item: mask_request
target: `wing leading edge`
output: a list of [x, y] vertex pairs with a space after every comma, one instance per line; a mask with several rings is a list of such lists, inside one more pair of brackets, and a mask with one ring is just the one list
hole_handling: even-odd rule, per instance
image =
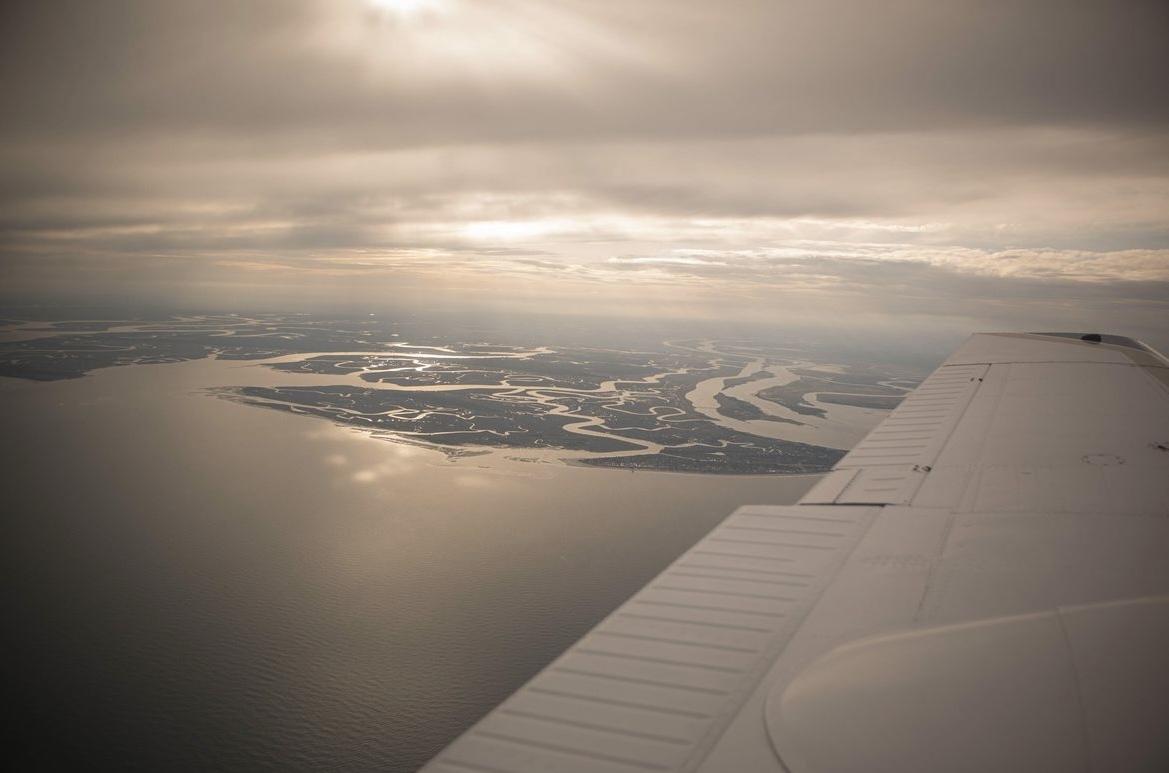
[[1169, 601], [1169, 362], [1132, 340], [1109, 336], [1094, 340], [1063, 334], [983, 334], [973, 336], [794, 507], [742, 507], [532, 680], [433, 760], [426, 771], [789, 771], [793, 773], [899, 770], [1169, 770], [1169, 749], [1160, 727], [1169, 711]]

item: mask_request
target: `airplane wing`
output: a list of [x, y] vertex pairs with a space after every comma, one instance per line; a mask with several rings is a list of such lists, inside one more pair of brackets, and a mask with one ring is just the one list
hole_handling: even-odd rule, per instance
[[830, 773], [897, 771], [1169, 771], [1169, 362], [1137, 342], [1123, 337], [1052, 334], [975, 334], [795, 506], [743, 506], [544, 670], [448, 747], [424, 769], [430, 773], [486, 773], [664, 771]]

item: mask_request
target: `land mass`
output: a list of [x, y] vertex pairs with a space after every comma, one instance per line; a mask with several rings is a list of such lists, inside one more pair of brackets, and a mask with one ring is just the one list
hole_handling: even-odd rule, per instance
[[[826, 417], [825, 404], [890, 409], [905, 392], [905, 377], [871, 362], [815, 370], [799, 347], [754, 346], [748, 342], [662, 341], [628, 349], [563, 344], [531, 337], [504, 341], [406, 328], [397, 320], [271, 314], [250, 316], [217, 314], [150, 319], [0, 320], [22, 329], [0, 345], [0, 375], [43, 381], [79, 378], [103, 368], [170, 364], [205, 358], [259, 362], [269, 372], [288, 376], [287, 384], [247, 383], [212, 390], [216, 396], [250, 406], [319, 418], [400, 442], [423, 444], [446, 451], [452, 458], [490, 449], [560, 451], [574, 462], [605, 467], [711, 473], [802, 473], [828, 470], [843, 455], [843, 450], [753, 434], [741, 422], [801, 423], [724, 392], [775, 377], [760, 361], [790, 368], [799, 377], [789, 384], [762, 390], [757, 395], [806, 417]], [[687, 397], [702, 384], [717, 384], [715, 414], [700, 413]], [[818, 394], [818, 405], [808, 403], [809, 394]], [[241, 379], [259, 371], [241, 370]], [[780, 359], [797, 352], [801, 359]]]

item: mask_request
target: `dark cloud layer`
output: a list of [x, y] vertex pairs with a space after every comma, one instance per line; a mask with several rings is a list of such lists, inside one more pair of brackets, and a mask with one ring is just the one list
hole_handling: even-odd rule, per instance
[[[616, 136], [719, 136], [784, 132], [894, 131], [1011, 125], [1164, 126], [1169, 114], [1161, 73], [1169, 71], [1169, 8], [1162, 2], [987, 2], [827, 0], [796, 2], [741, 0], [724, 2], [479, 0], [464, 4], [494, 22], [456, 33], [474, 37], [468, 53], [491, 58], [493, 44], [533, 48], [531, 66], [541, 54], [579, 83], [524, 71], [500, 84], [495, 74], [517, 62], [453, 62], [419, 30], [381, 30], [365, 8], [366, 30], [347, 38], [337, 12], [346, 2], [115, 0], [100, 3], [54, 2], [6, 4], [3, 84], [12, 108], [10, 129], [31, 135], [200, 131], [319, 135], [322, 144], [343, 137], [375, 146], [411, 142]], [[405, 48], [371, 56], [362, 45]], [[375, 59], [384, 54], [389, 71], [377, 72]], [[408, 23], [382, 19], [381, 27]]]

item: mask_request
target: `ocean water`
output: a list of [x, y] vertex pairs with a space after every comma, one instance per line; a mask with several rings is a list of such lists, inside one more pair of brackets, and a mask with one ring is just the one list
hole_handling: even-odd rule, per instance
[[320, 420], [248, 407], [206, 395], [204, 388], [231, 382], [237, 363], [198, 359], [187, 363], [104, 369], [79, 380], [42, 383], [0, 379], [0, 440], [4, 457], [4, 681], [8, 702], [19, 710], [6, 753], [18, 769], [221, 770], [414, 770], [576, 639], [740, 504], [794, 502], [815, 477], [685, 475], [510, 461], [501, 453], [450, 462], [437, 451], [379, 440]]

